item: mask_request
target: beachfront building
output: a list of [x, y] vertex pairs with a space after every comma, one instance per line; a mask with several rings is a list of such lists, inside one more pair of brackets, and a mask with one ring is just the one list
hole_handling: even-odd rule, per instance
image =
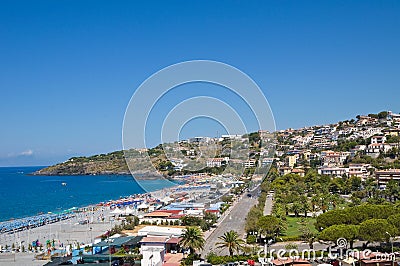
[[124, 249], [129, 251], [131, 249], [138, 247], [139, 243], [143, 237], [141, 236], [127, 236], [123, 237], [119, 236], [115, 236], [101, 241], [97, 243], [93, 244], [93, 253], [96, 254], [103, 254], [105, 250], [106, 251], [111, 253], [112, 254], [116, 253], [120, 248], [124, 248]]
[[180, 228], [164, 227], [152, 226], [146, 226], [138, 231], [138, 236], [142, 236], [141, 245], [140, 251], [142, 255], [141, 265], [158, 265], [160, 266], [168, 264], [169, 265], [175, 265], [171, 262], [178, 262], [176, 266], [178, 266], [181, 258], [183, 257], [181, 253], [178, 253], [179, 249], [179, 245], [180, 237], [183, 233], [183, 230]]
[[160, 211], [156, 211], [148, 213], [139, 218], [140, 223], [144, 223], [145, 222], [153, 224], [157, 224], [166, 223], [170, 224], [171, 222], [175, 224], [180, 222], [180, 218], [184, 217], [185, 215], [183, 210], [158, 210]]
[[179, 266], [180, 262], [183, 257], [183, 254], [178, 252], [179, 250], [179, 245], [180, 237], [158, 237], [150, 236], [148, 237], [144, 237], [141, 242], [141, 246], [140, 251], [142, 255], [141, 265], [162, 266]]
[[138, 232], [138, 236], [159, 236], [174, 237], [178, 237], [182, 235], [183, 234], [183, 230], [180, 228], [169, 227], [151, 226], [147, 226], [143, 228], [141, 228]]

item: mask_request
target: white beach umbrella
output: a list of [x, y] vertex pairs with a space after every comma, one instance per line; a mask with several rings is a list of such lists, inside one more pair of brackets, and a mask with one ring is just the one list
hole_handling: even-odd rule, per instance
[[111, 212], [109, 213], [112, 214], [120, 214], [124, 211], [120, 210], [118, 207], [116, 208]]
[[144, 203], [142, 203], [136, 208], [139, 209], [148, 209], [149, 208], [148, 205], [143, 202]]
[[132, 209], [128, 206], [128, 208], [127, 206], [124, 212], [125, 215], [129, 215], [134, 214], [134, 210]]
[[161, 201], [165, 203], [168, 203], [173, 201], [174, 199], [168, 196], [164, 197]]

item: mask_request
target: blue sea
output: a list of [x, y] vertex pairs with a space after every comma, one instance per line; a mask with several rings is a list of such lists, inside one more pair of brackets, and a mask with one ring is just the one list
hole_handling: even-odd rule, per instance
[[[132, 176], [116, 175], [94, 175], [72, 176], [34, 176], [29, 174], [44, 167], [0, 167], [0, 221], [8, 220], [14, 218], [20, 218], [35, 215], [39, 213], [55, 212], [68, 209], [74, 207], [80, 207], [122, 197], [145, 192], [142, 188]], [[167, 180], [140, 180], [141, 185], [152, 191], [172, 186], [174, 184]], [[67, 185], [65, 186], [61, 185], [64, 181]]]

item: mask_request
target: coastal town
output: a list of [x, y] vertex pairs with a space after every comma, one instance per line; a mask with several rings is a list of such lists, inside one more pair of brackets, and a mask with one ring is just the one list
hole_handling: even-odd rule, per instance
[[126, 266], [400, 266], [400, 0], [326, 1], [205, 0], [197, 1], [125, 1], [5, 0], [0, 4], [0, 197], [0, 266], [47, 266], [70, 265]]
[[[141, 149], [158, 162], [155, 167], [177, 185], [157, 191], [134, 195], [85, 207], [69, 209], [59, 213], [44, 214], [0, 223], [0, 263], [11, 265], [56, 265], [79, 264], [175, 266], [182, 265], [277, 265], [394, 265], [398, 260], [400, 248], [396, 238], [400, 233], [400, 221], [398, 200], [400, 196], [400, 115], [387, 110], [376, 114], [360, 115], [353, 119], [327, 125], [281, 130], [273, 133], [262, 131], [244, 135], [223, 135], [216, 138], [198, 137], [178, 142], [177, 148], [189, 161], [180, 158], [166, 157], [159, 161], [161, 148]], [[205, 166], [202, 170], [190, 171], [185, 169], [199, 154], [199, 147], [203, 144], [217, 143], [220, 148], [217, 156], [203, 159]], [[229, 158], [229, 149], [235, 142], [247, 149], [247, 158]], [[75, 164], [80, 161], [90, 162], [95, 156], [91, 159], [73, 158], [63, 164]], [[367, 249], [375, 252], [360, 253]], [[275, 253], [279, 248], [283, 253]]]

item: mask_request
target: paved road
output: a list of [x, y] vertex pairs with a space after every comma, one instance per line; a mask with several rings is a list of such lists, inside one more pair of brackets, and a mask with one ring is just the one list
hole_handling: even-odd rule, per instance
[[264, 213], [262, 213], [266, 216], [267, 215], [271, 215], [272, 211], [273, 203], [273, 194], [268, 194], [266, 200], [264, 209]]
[[256, 189], [252, 194], [255, 196], [251, 197], [247, 197], [247, 192], [242, 197], [235, 205], [231, 207], [230, 212], [228, 209], [227, 213], [216, 229], [210, 234], [206, 234], [206, 243], [202, 252], [202, 256], [204, 257], [212, 251], [217, 254], [224, 255], [228, 255], [228, 251], [226, 250], [216, 248], [216, 243], [221, 241], [218, 238], [228, 231], [233, 230], [237, 232], [241, 238], [244, 237], [245, 231], [245, 219], [250, 208], [257, 203], [257, 194], [260, 189]]

